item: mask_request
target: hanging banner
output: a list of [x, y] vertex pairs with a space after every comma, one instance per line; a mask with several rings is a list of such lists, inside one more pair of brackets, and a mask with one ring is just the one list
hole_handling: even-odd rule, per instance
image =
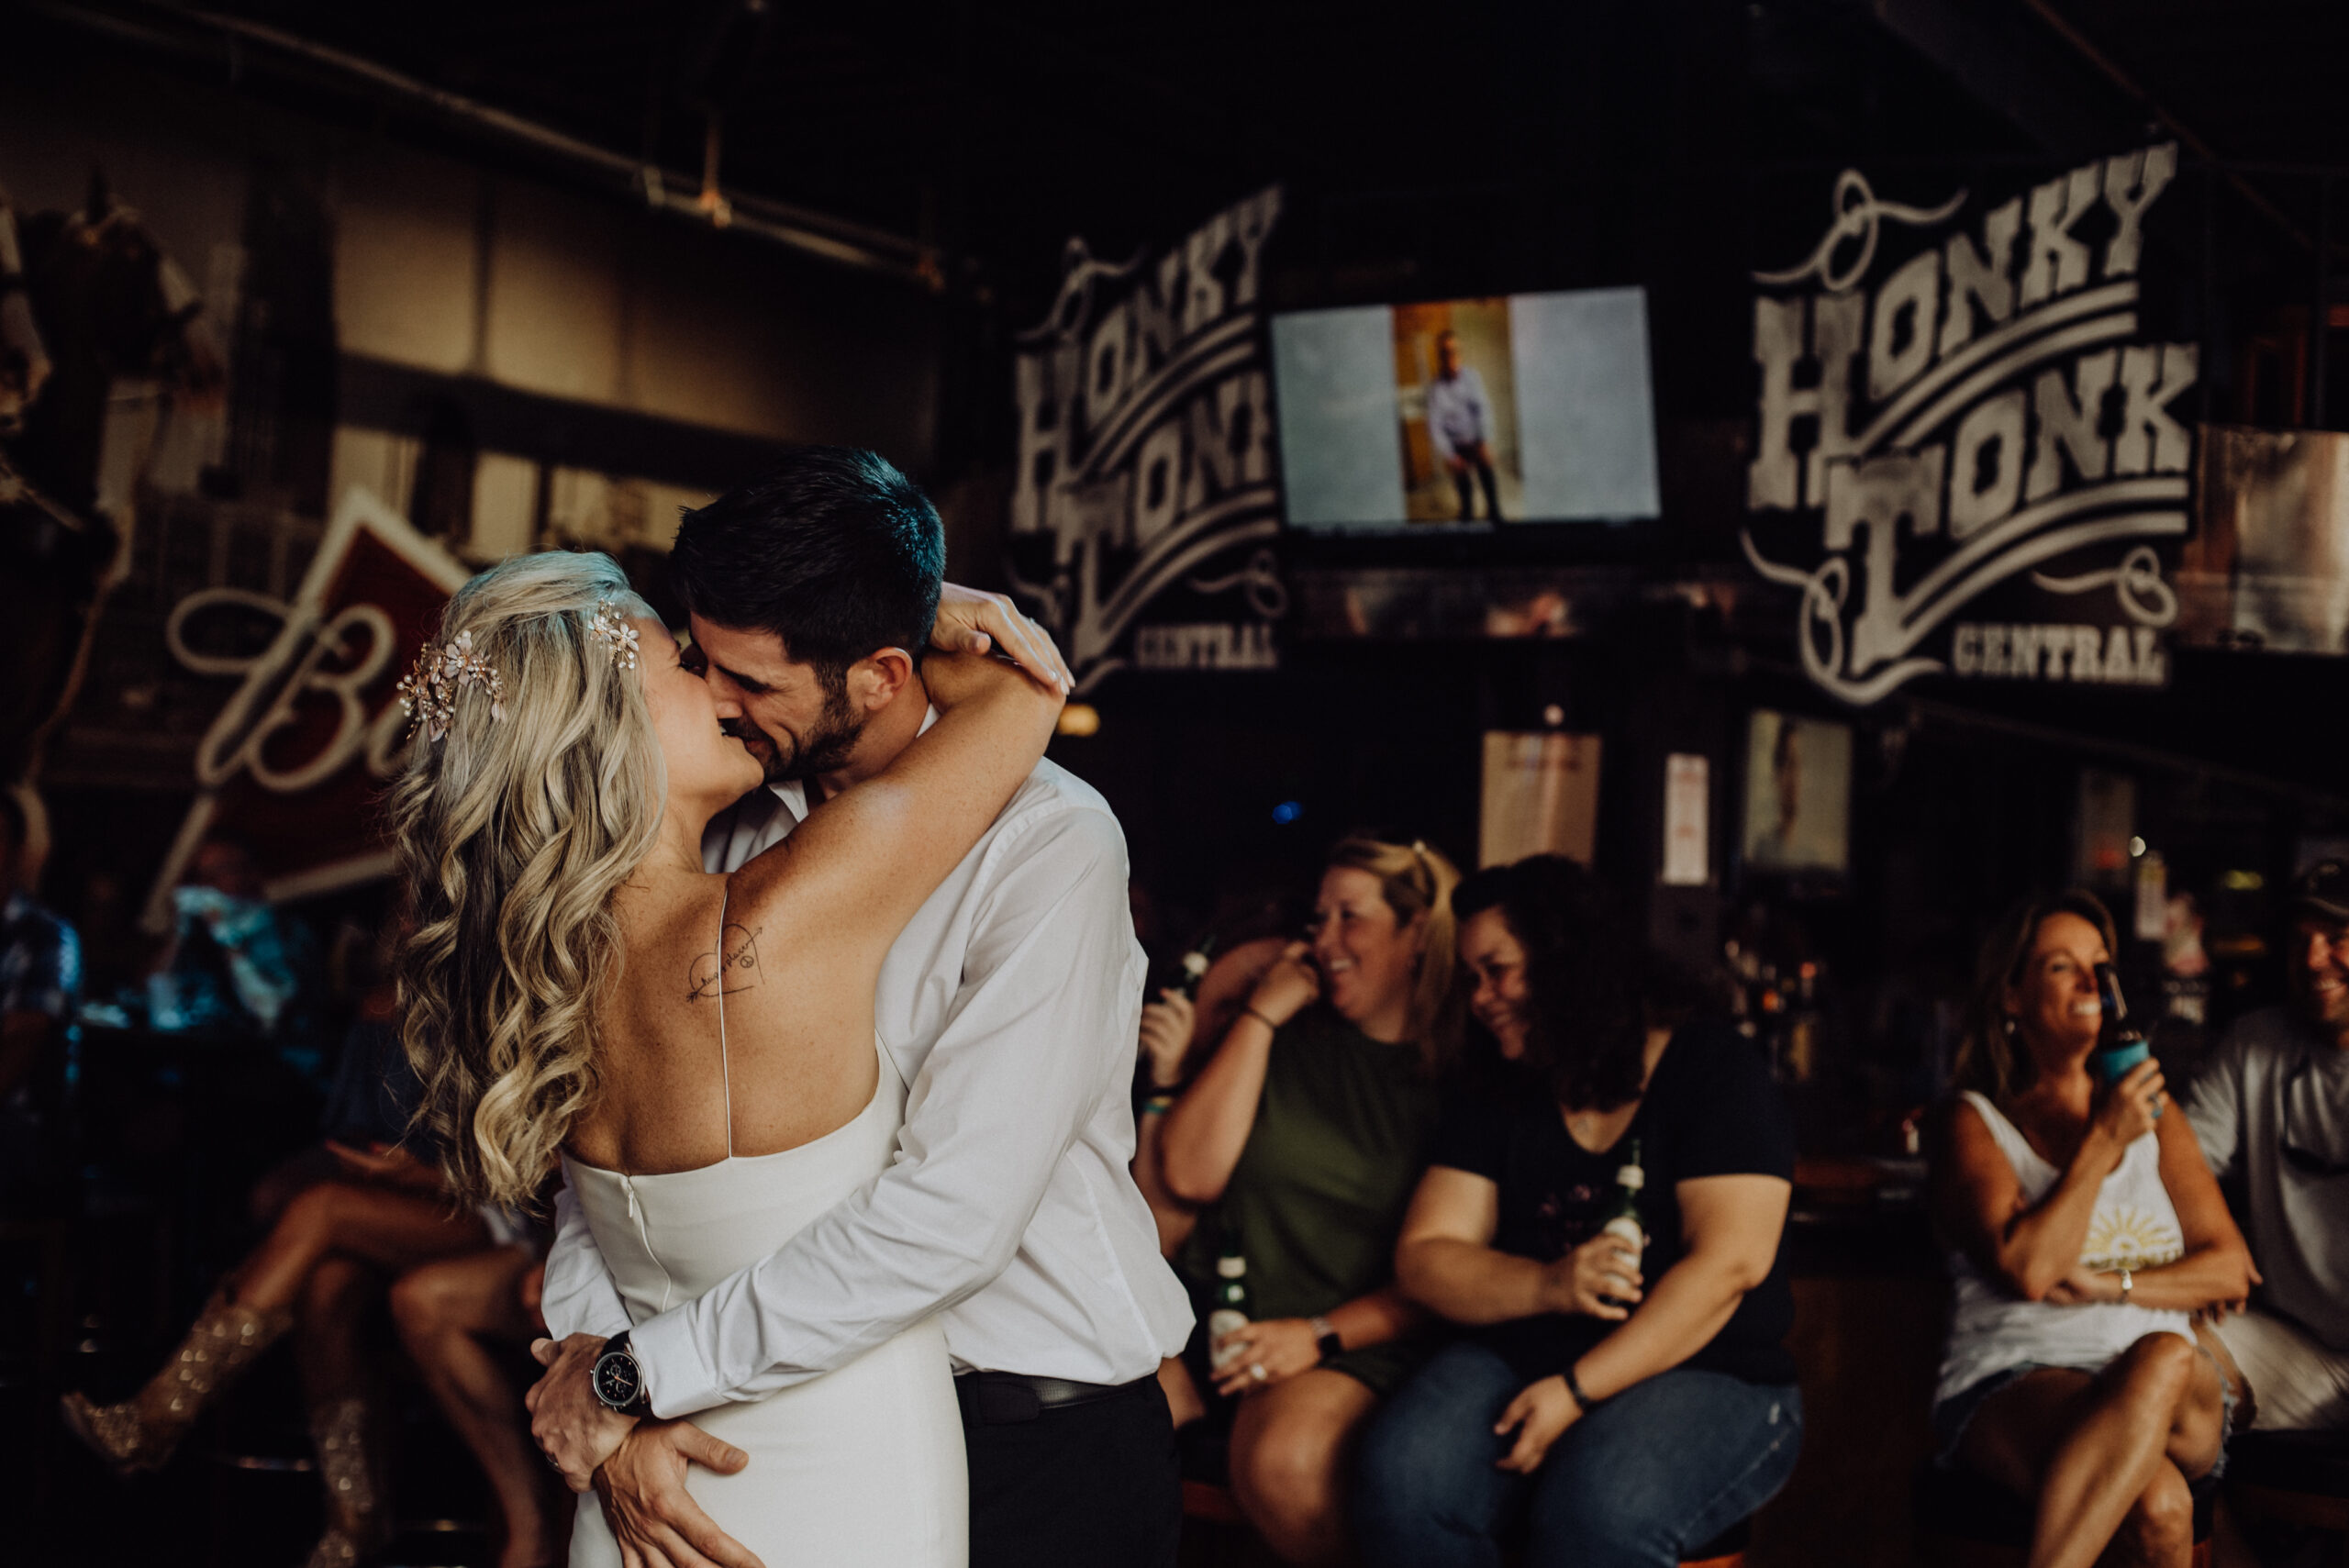
[[1281, 208], [1281, 190], [1273, 186], [1218, 214], [1162, 255], [1114, 264], [1096, 261], [1081, 238], [1069, 241], [1059, 295], [1046, 321], [1020, 336], [1014, 377], [1020, 435], [1010, 517], [1012, 574], [1018, 591], [1039, 602], [1085, 692], [1116, 668], [1264, 670], [1277, 663], [1271, 626], [1287, 608], [1274, 547], [1281, 524], [1260, 284], [1265, 245]]
[[1929, 208], [1880, 200], [1856, 170], [1838, 177], [1830, 227], [1809, 259], [1785, 271], [1755, 272], [1753, 356], [1760, 369], [1757, 441], [1749, 476], [1745, 554], [1758, 573], [1801, 591], [1798, 641], [1804, 669], [1820, 686], [1850, 704], [1871, 704], [1920, 675], [2126, 688], [2164, 687], [2177, 598], [2165, 574], [2188, 526], [2193, 432], [2170, 409], [2198, 380], [2198, 345], [2148, 339], [2140, 279], [2147, 216], [2177, 172], [2175, 143], [2091, 161], [1987, 209], [1969, 214], [1965, 190]]

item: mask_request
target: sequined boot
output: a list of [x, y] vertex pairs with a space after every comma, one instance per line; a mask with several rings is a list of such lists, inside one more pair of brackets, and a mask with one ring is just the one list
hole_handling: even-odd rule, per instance
[[358, 1568], [382, 1542], [375, 1485], [367, 1452], [367, 1409], [362, 1399], [346, 1396], [313, 1407], [310, 1423], [325, 1498], [328, 1527], [307, 1560], [306, 1568]]
[[224, 1291], [216, 1293], [172, 1359], [132, 1400], [100, 1407], [77, 1392], [64, 1396], [61, 1408], [69, 1429], [121, 1474], [155, 1470], [166, 1462], [208, 1402], [231, 1385], [292, 1324], [291, 1311], [262, 1312], [228, 1299]]

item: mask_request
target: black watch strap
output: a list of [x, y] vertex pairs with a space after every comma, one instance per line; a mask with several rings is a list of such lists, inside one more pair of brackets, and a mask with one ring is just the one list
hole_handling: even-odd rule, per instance
[[621, 1415], [642, 1418], [651, 1414], [647, 1387], [640, 1364], [629, 1348], [629, 1331], [624, 1330], [607, 1340], [591, 1371], [591, 1385], [598, 1400]]
[[1320, 1362], [1326, 1364], [1342, 1353], [1345, 1348], [1341, 1335], [1327, 1318], [1317, 1316], [1310, 1319], [1310, 1325], [1317, 1333], [1317, 1347]]
[[1582, 1414], [1586, 1415], [1597, 1409], [1603, 1401], [1592, 1398], [1583, 1389], [1577, 1375], [1575, 1363], [1569, 1362], [1564, 1368], [1562, 1375], [1570, 1395], [1574, 1399]]

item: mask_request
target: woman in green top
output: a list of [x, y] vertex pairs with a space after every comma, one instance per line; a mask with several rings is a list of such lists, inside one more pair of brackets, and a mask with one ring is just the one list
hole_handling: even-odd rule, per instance
[[1168, 1113], [1160, 1140], [1165, 1185], [1183, 1201], [1208, 1206], [1183, 1258], [1196, 1285], [1214, 1281], [1218, 1251], [1230, 1247], [1244, 1256], [1252, 1321], [1212, 1348], [1219, 1391], [1242, 1396], [1230, 1439], [1230, 1482], [1239, 1507], [1280, 1556], [1296, 1562], [1335, 1562], [1344, 1551], [1343, 1463], [1353, 1434], [1414, 1363], [1406, 1335], [1425, 1319], [1393, 1285], [1392, 1251], [1433, 1124], [1438, 1059], [1458, 1032], [1450, 893], [1459, 873], [1431, 848], [1350, 838], [1332, 849], [1318, 896], [1312, 941], [1293, 943], [1263, 980], [1200, 1075]]

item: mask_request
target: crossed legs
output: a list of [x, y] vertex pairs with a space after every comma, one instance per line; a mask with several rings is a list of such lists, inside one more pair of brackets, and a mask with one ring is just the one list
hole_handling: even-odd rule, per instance
[[2191, 1557], [2193, 1506], [2187, 1481], [2208, 1473], [2219, 1456], [2223, 1392], [2215, 1368], [2189, 1339], [2160, 1331], [2142, 1338], [2096, 1374], [2050, 1368], [2034, 1371], [1986, 1400], [1966, 1429], [1959, 1451], [1965, 1464], [2037, 1504], [2030, 1568], [2087, 1568], [2100, 1559], [2117, 1568], [2184, 1568]]

